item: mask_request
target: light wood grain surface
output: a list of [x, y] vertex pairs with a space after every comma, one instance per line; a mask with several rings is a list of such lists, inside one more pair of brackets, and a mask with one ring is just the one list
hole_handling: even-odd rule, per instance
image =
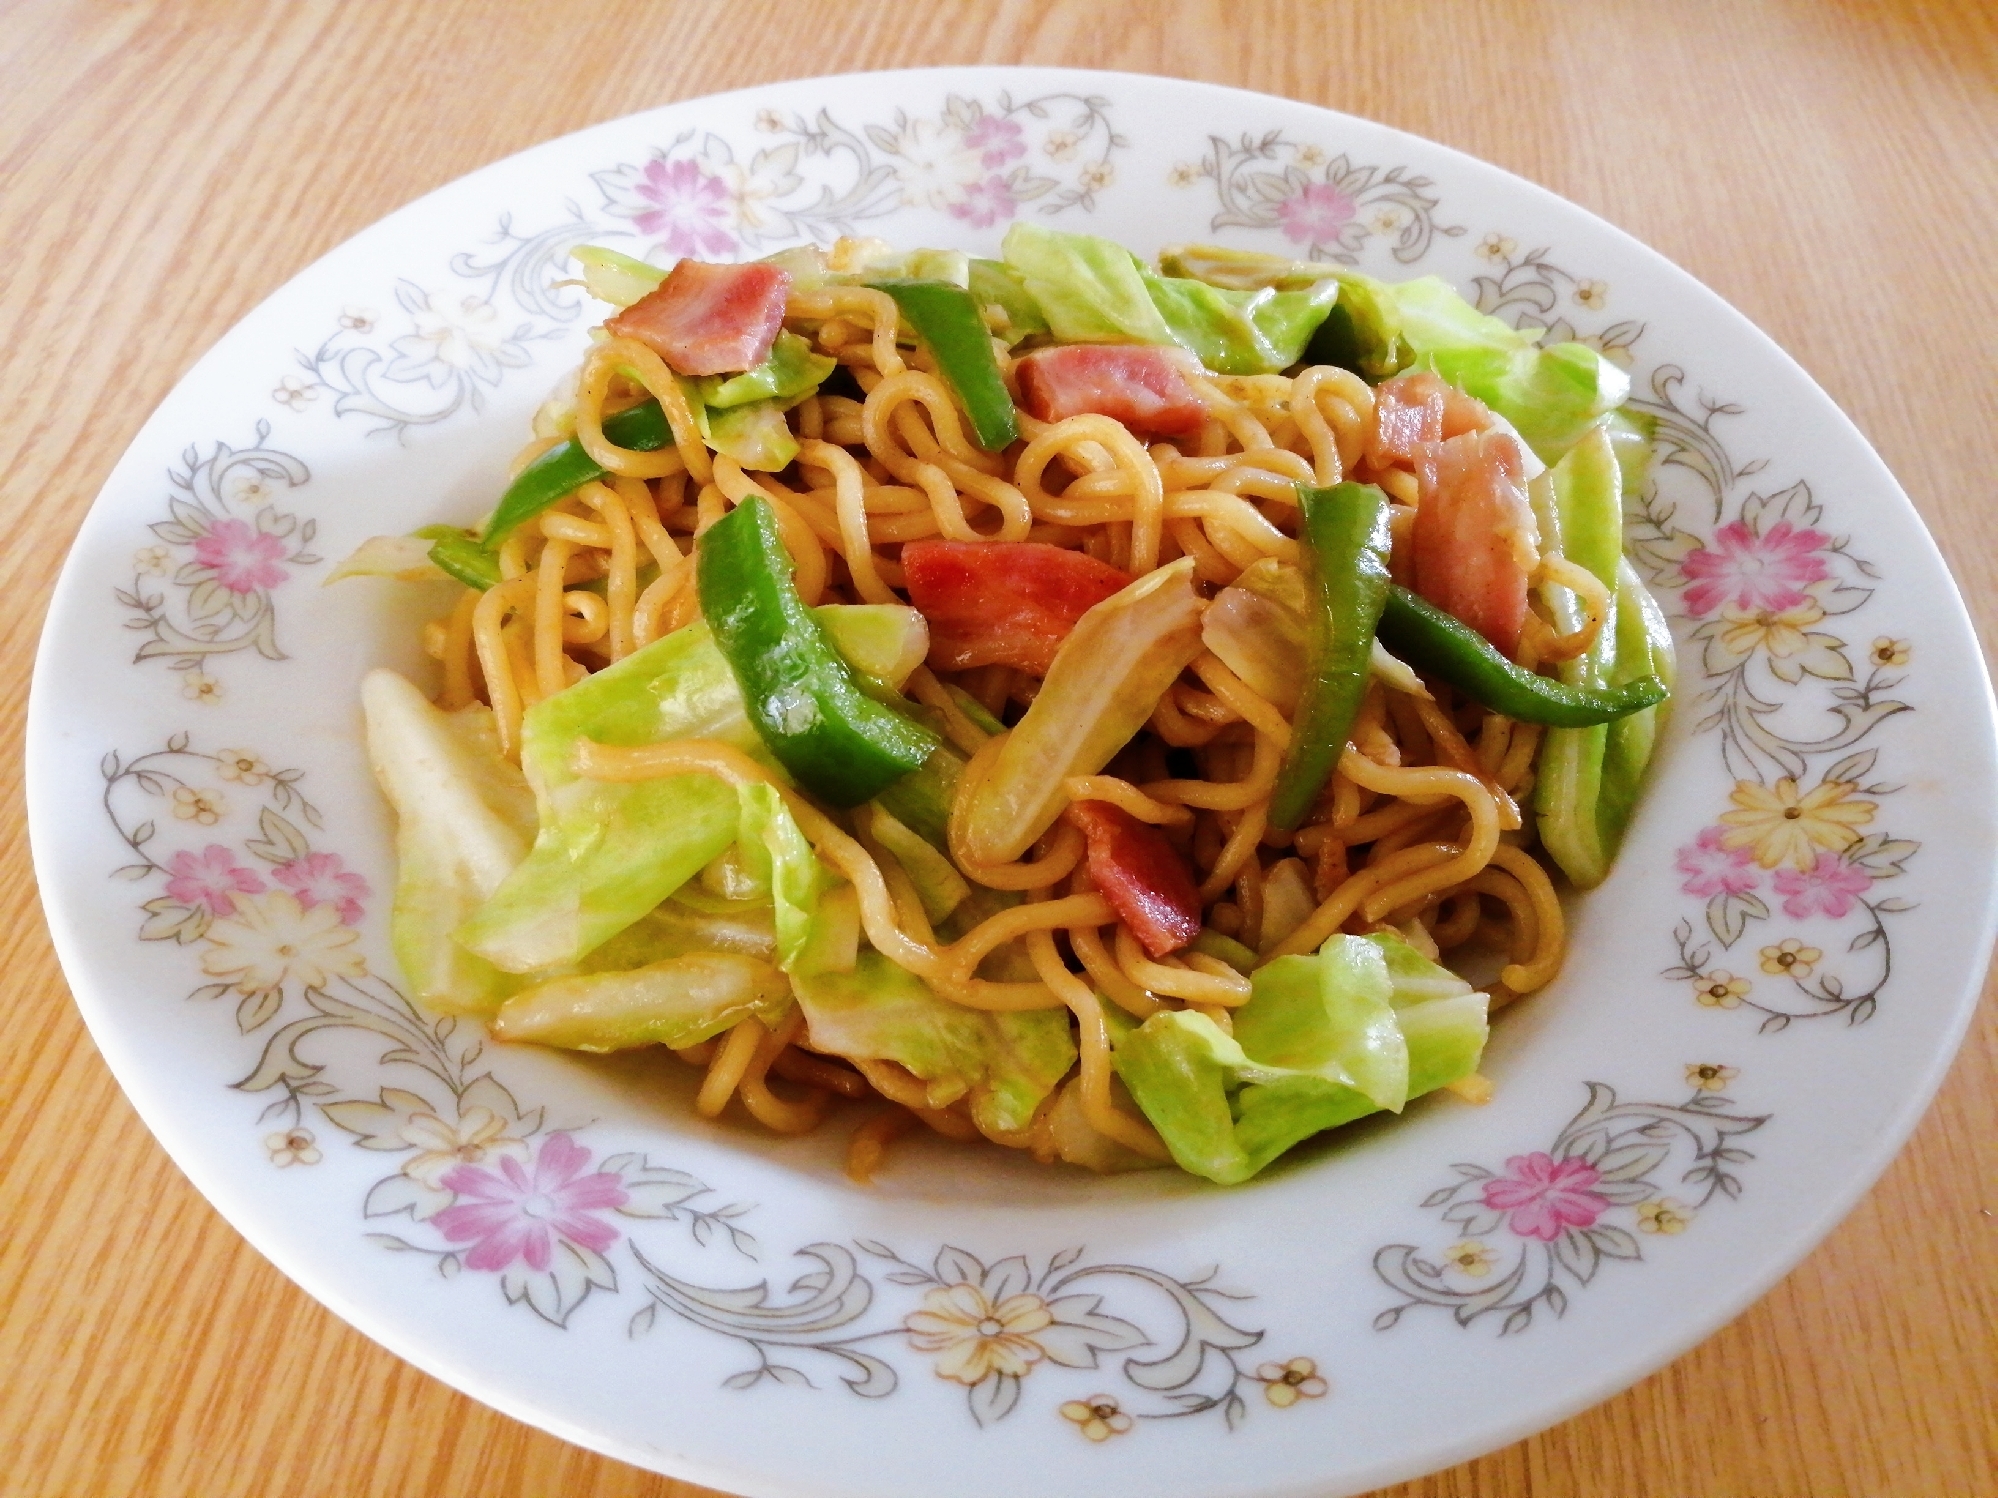
[[[387, 211], [491, 159], [576, 127], [705, 92], [820, 72], [957, 62], [1065, 63], [1193, 77], [1266, 90], [1381, 119], [1508, 167], [1605, 215], [1711, 284], [1795, 354], [1876, 444], [1936, 533], [1989, 639], [1998, 620], [1998, 364], [1998, 23], [1985, 3], [1527, 3], [924, 3], [920, 0], [613, 0], [557, 6], [482, 0], [251, 5], [217, 0], [16, 0], [0, 7], [0, 465], [7, 535], [0, 570], [16, 622], [0, 647], [6, 701], [22, 703], [54, 566], [121, 447], [193, 360], [271, 288]], [[587, 1453], [486, 1410], [381, 1351], [326, 1313], [251, 1251], [178, 1174], [124, 1102], [73, 1010], [42, 925], [25, 848], [17, 733], [4, 748], [0, 1048], [0, 1488], [17, 1495], [437, 1495], [695, 1498], [698, 1490]], [[1620, 1397], [1539, 1437], [1392, 1492], [1399, 1497], [1819, 1498], [1998, 1493], [1998, 1038], [1990, 1002], [1915, 1140], [1854, 1215], [1771, 1295], [1710, 1341]]]

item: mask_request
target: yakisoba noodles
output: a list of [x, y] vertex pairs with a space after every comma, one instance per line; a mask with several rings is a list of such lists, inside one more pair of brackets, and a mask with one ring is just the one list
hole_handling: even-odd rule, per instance
[[1649, 752], [1671, 648], [1620, 547], [1620, 497], [1647, 449], [1613, 364], [1485, 318], [1433, 279], [1389, 286], [1343, 270], [1207, 248], [1167, 252], [1156, 274], [1107, 241], [1015, 228], [1002, 262], [853, 241], [738, 268], [683, 263], [669, 275], [604, 251], [579, 251], [593, 291], [620, 306], [536, 424], [505, 497], [481, 528], [371, 541], [342, 571], [453, 577], [467, 586], [424, 636], [441, 674], [433, 705], [384, 672], [367, 684], [371, 754], [401, 817], [396, 943], [414, 991], [433, 1006], [490, 1015], [496, 1036], [594, 1050], [663, 1043], [701, 1074], [693, 1107], [794, 1135], [847, 1119], [849, 1173], [865, 1181], [910, 1126], [1107, 1169], [1169, 1161], [1221, 1181], [1244, 1179], [1297, 1138], [1441, 1086], [1480, 1102], [1486, 1014], [1554, 978], [1567, 937], [1549, 860], [1585, 886], [1607, 870]]

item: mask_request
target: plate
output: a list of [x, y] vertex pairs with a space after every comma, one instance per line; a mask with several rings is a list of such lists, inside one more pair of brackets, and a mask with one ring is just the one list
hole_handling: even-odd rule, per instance
[[[1763, 1293], [1848, 1211], [1906, 1138], [1951, 1058], [1977, 993], [1993, 931], [1994, 737], [1989, 682], [1952, 582], [1905, 496], [1834, 404], [1760, 332], [1681, 271], [1589, 214], [1486, 164], [1378, 125], [1281, 99], [1158, 78], [1045, 69], [949, 69], [789, 82], [667, 107], [579, 132], [486, 168], [393, 214], [298, 275], [226, 336], [160, 405], [108, 480], [64, 570], [35, 675], [28, 736], [35, 863], [63, 965], [101, 1050], [155, 1134], [225, 1217], [312, 1296], [414, 1364], [512, 1415], [624, 1460], [733, 1492], [818, 1498], [1143, 1492], [1157, 1497], [1353, 1493], [1460, 1461], [1573, 1414], [1684, 1351]], [[931, 1140], [909, 1145], [871, 1191], [840, 1175], [841, 1130], [793, 1141], [695, 1119], [677, 1062], [504, 1049], [403, 999], [385, 936], [391, 831], [361, 755], [356, 683], [375, 664], [420, 671], [414, 628], [437, 602], [377, 581], [317, 584], [360, 539], [484, 511], [539, 399], [577, 357], [595, 312], [563, 275], [567, 249], [588, 240], [652, 256], [742, 257], [845, 232], [990, 252], [1015, 219], [1110, 235], [1138, 249], [1200, 239], [1344, 262], [1379, 276], [1443, 275], [1496, 316], [1591, 342], [1627, 364], [1658, 439], [1655, 485], [1629, 512], [1629, 543], [1680, 634], [1682, 691], [1648, 795], [1611, 881], [1573, 906], [1574, 952], [1560, 980], [1498, 1025], [1486, 1065], [1499, 1094], [1482, 1109], [1443, 1096], [1326, 1139], [1251, 1185], [1227, 1190], [1163, 1173], [1104, 1180]]]

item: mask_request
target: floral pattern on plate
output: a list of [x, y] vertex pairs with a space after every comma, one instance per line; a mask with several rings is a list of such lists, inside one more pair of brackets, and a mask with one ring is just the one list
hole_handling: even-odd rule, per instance
[[1737, 1073], [1734, 1067], [1702, 1062], [1684, 1068], [1691, 1095], [1683, 1103], [1621, 1102], [1611, 1085], [1590, 1081], [1587, 1101], [1547, 1148], [1509, 1157], [1498, 1173], [1480, 1164], [1456, 1163], [1457, 1182], [1430, 1193], [1422, 1202], [1454, 1230], [1456, 1240], [1428, 1257], [1414, 1244], [1388, 1244], [1373, 1257], [1376, 1274], [1406, 1299], [1376, 1315], [1374, 1328], [1388, 1331], [1417, 1305], [1448, 1309], [1461, 1327], [1498, 1314], [1501, 1336], [1526, 1330], [1539, 1310], [1565, 1315], [1572, 1291], [1592, 1284], [1605, 1259], [1636, 1263], [1644, 1257], [1640, 1235], [1678, 1236], [1716, 1196], [1739, 1197], [1743, 1186], [1733, 1169], [1754, 1157], [1732, 1141], [1763, 1126], [1770, 1117], [1738, 1114], [1724, 1090]]
[[286, 657], [278, 642], [274, 593], [299, 570], [322, 561], [312, 548], [318, 524], [284, 507], [291, 492], [307, 484], [311, 475], [302, 460], [268, 445], [270, 425], [259, 421], [252, 446], [238, 450], [219, 440], [206, 450], [191, 445], [168, 475], [167, 518], [149, 525], [153, 540], [133, 553], [131, 584], [113, 589], [128, 628], [144, 636], [133, 661], [159, 661], [180, 675], [187, 698], [212, 705], [224, 695], [218, 658], [247, 649], [273, 662]]
[[1030, 208], [1044, 214], [1095, 210], [1098, 195], [1116, 180], [1115, 154], [1129, 142], [1112, 127], [1107, 100], [1093, 95], [1050, 93], [1019, 99], [1004, 91], [987, 100], [949, 94], [935, 115], [896, 110], [888, 121], [849, 126], [822, 108], [811, 117], [763, 109], [754, 117], [754, 146], [712, 130], [685, 130], [647, 155], [590, 173], [601, 202], [589, 212], [571, 200], [564, 217], [526, 233], [505, 213], [482, 247], [449, 258], [450, 282], [404, 278], [391, 288], [392, 318], [365, 301], [346, 304], [317, 348], [295, 351], [296, 370], [278, 378], [270, 396], [297, 413], [329, 394], [335, 415], [360, 417], [398, 438], [466, 411], [477, 413], [509, 373], [533, 363], [533, 345], [576, 327], [588, 300], [576, 289], [567, 256], [581, 242], [618, 242], [661, 265], [686, 257], [739, 260], [803, 240], [827, 241], [910, 206], [939, 211], [975, 230], [1003, 225]]
[[673, 1275], [639, 1254], [651, 1302], [632, 1318], [633, 1336], [654, 1330], [659, 1309], [739, 1343], [756, 1361], [723, 1381], [726, 1388], [749, 1389], [765, 1382], [816, 1388], [795, 1360], [827, 1364], [856, 1396], [879, 1399], [897, 1392], [901, 1376], [889, 1359], [897, 1345], [925, 1359], [936, 1377], [964, 1387], [968, 1412], [980, 1427], [1003, 1419], [1019, 1405], [1023, 1384], [1038, 1368], [1099, 1371], [1106, 1355], [1153, 1349], [1159, 1356], [1121, 1359], [1121, 1394], [1096, 1393], [1062, 1402], [1056, 1412], [1094, 1443], [1129, 1432], [1136, 1422], [1219, 1412], [1231, 1430], [1248, 1414], [1244, 1390], [1259, 1389], [1272, 1407], [1285, 1408], [1329, 1391], [1312, 1358], [1247, 1366], [1242, 1356], [1265, 1336], [1223, 1316], [1220, 1303], [1247, 1298], [1216, 1286], [1214, 1270], [1186, 1281], [1136, 1264], [1086, 1262], [1079, 1246], [1053, 1254], [1037, 1272], [1026, 1256], [1012, 1255], [989, 1265], [960, 1248], [944, 1246], [927, 1266], [913, 1262], [881, 1242], [859, 1238], [851, 1246], [824, 1241], [798, 1249], [795, 1256], [816, 1266], [778, 1292], [767, 1279], [741, 1287], [703, 1286]]
[[[1884, 723], [1913, 709], [1899, 696], [1914, 649], [1907, 639], [1856, 633], [1842, 623], [1870, 600], [1880, 571], [1831, 528], [1808, 482], [1740, 493], [1763, 463], [1737, 464], [1714, 429], [1722, 418], [1741, 414], [1739, 406], [1688, 396], [1683, 371], [1667, 365], [1653, 373], [1649, 395], [1631, 403], [1655, 422], [1654, 463], [1684, 470], [1712, 511], [1704, 526], [1687, 498], [1671, 499], [1655, 484], [1629, 506], [1632, 555], [1693, 626], [1682, 664], [1678, 711], [1695, 716], [1694, 733], [1715, 735], [1722, 765], [1733, 783], [1724, 803], [1678, 850], [1675, 862], [1681, 893], [1703, 901], [1708, 942], [1684, 919], [1671, 932], [1678, 960], [1664, 972], [1704, 1008], [1755, 1012], [1763, 1032], [1781, 1031], [1797, 1021], [1841, 1016], [1850, 1025], [1870, 1019], [1894, 971], [1889, 920], [1915, 907], [1875, 886], [1902, 876], [1920, 845], [1883, 825], [1898, 784], [1878, 773], [1882, 747], [1870, 741]], [[1760, 922], [1773, 928], [1753, 959], [1720, 966], [1715, 951], [1729, 952]]]
[[1279, 230], [1289, 245], [1310, 258], [1356, 266], [1370, 239], [1387, 240], [1397, 263], [1410, 266], [1425, 256], [1435, 236], [1462, 236], [1465, 227], [1438, 222], [1439, 199], [1433, 181], [1402, 166], [1358, 165], [1347, 152], [1335, 153], [1318, 144], [1298, 141], [1275, 129], [1259, 135], [1245, 133], [1235, 140], [1210, 136], [1208, 153], [1197, 162], [1179, 162], [1167, 176], [1171, 186], [1186, 188], [1210, 180], [1220, 207], [1209, 222], [1212, 232], [1235, 227]]
[[[1673, 710], [1697, 715], [1694, 732], [1715, 734], [1732, 787], [1726, 804], [1676, 852], [1681, 893], [1702, 900], [1711, 943], [1696, 939], [1693, 921], [1678, 921], [1671, 935], [1679, 960], [1664, 971], [1705, 1008], [1756, 1012], [1766, 1033], [1802, 1020], [1842, 1015], [1850, 1025], [1870, 1019], [1894, 970], [1888, 918], [1914, 908], [1905, 898], [1878, 895], [1873, 886], [1901, 876], [1920, 844], [1878, 827], [1881, 802], [1899, 787], [1875, 776], [1881, 748], [1866, 742], [1885, 721], [1912, 709], [1895, 695], [1914, 653], [1911, 641], [1881, 634], [1861, 654], [1848, 631], [1821, 627], [1861, 609], [1872, 598], [1879, 570], [1826, 525], [1824, 508], [1804, 480], [1772, 493], [1743, 488], [1766, 464], [1735, 461], [1715, 426], [1744, 408], [1688, 393], [1683, 369], [1659, 366], [1629, 407], [1653, 424], [1653, 476], [1641, 493], [1626, 497], [1628, 550], [1691, 628]], [[1514, 237], [1496, 230], [1483, 236], [1474, 253], [1492, 267], [1471, 282], [1475, 306], [1518, 327], [1543, 328], [1548, 341], [1579, 340], [1624, 365], [1632, 364], [1645, 324], [1630, 319], [1598, 323], [1610, 300], [1610, 285], [1563, 270], [1543, 247], [1520, 253]], [[1780, 903], [1781, 926], [1739, 973], [1716, 962], [1757, 922], [1778, 922], [1772, 902]], [[1666, 469], [1689, 478], [1692, 494], [1659, 481]]]
[[[491, 1071], [478, 1069], [486, 1043], [479, 1026], [417, 1010], [395, 985], [369, 970], [358, 930], [375, 893], [364, 878], [314, 842], [324, 818], [299, 789], [302, 771], [272, 768], [257, 752], [242, 749], [198, 750], [183, 732], [153, 752], [102, 761], [105, 811], [134, 858], [114, 875], [160, 891], [144, 902], [140, 939], [194, 949], [208, 982], [189, 995], [200, 1002], [235, 998], [237, 1028], [244, 1036], [264, 1035], [255, 1065], [233, 1085], [243, 1093], [275, 1095], [259, 1120], [286, 1124], [263, 1140], [273, 1166], [316, 1166], [324, 1155], [306, 1117], [312, 1106], [364, 1150], [404, 1156], [397, 1170], [372, 1184], [361, 1209], [370, 1220], [407, 1215], [421, 1235], [369, 1234], [381, 1248], [429, 1256], [447, 1278], [464, 1269], [496, 1275], [505, 1298], [560, 1326], [594, 1290], [616, 1293], [618, 1276], [604, 1253], [626, 1234], [613, 1218], [683, 1222], [699, 1245], [721, 1242], [749, 1255], [755, 1238], [737, 1224], [748, 1205], [696, 1206], [711, 1190], [696, 1177], [627, 1152], [600, 1159], [569, 1130], [548, 1130], [541, 1108], [523, 1108]], [[366, 1041], [374, 1051], [357, 1086], [344, 1085], [356, 1053], [336, 1048], [337, 1062], [304, 1054], [336, 1038]]]

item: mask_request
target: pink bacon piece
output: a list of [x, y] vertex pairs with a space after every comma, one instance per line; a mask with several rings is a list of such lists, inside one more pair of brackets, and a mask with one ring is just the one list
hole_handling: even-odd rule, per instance
[[1422, 489], [1411, 532], [1414, 591], [1478, 631], [1509, 658], [1515, 658], [1527, 610], [1528, 579], [1537, 563], [1536, 526], [1525, 489], [1523, 455], [1516, 437], [1497, 430], [1484, 430], [1422, 445], [1415, 458]]
[[1015, 365], [1023, 401], [1030, 414], [1051, 424], [1080, 414], [1099, 414], [1118, 420], [1138, 434], [1154, 436], [1187, 436], [1197, 434], [1206, 420], [1206, 409], [1191, 387], [1175, 353], [1161, 347], [1075, 344], [1038, 350], [1021, 358]]
[[1085, 834], [1089, 875], [1112, 908], [1152, 957], [1158, 958], [1192, 943], [1202, 928], [1198, 888], [1186, 860], [1157, 828], [1141, 821], [1113, 803], [1086, 800], [1072, 803], [1064, 815]]
[[677, 373], [688, 376], [734, 373], [755, 368], [768, 357], [782, 321], [791, 278], [785, 270], [765, 263], [719, 264], [682, 259], [659, 287], [606, 321], [605, 328], [615, 336], [632, 338], [652, 348]]
[[1374, 428], [1369, 440], [1366, 460], [1377, 469], [1405, 463], [1418, 466], [1426, 446], [1491, 426], [1490, 413], [1483, 403], [1461, 392], [1430, 371], [1417, 371], [1390, 379], [1376, 388]]

